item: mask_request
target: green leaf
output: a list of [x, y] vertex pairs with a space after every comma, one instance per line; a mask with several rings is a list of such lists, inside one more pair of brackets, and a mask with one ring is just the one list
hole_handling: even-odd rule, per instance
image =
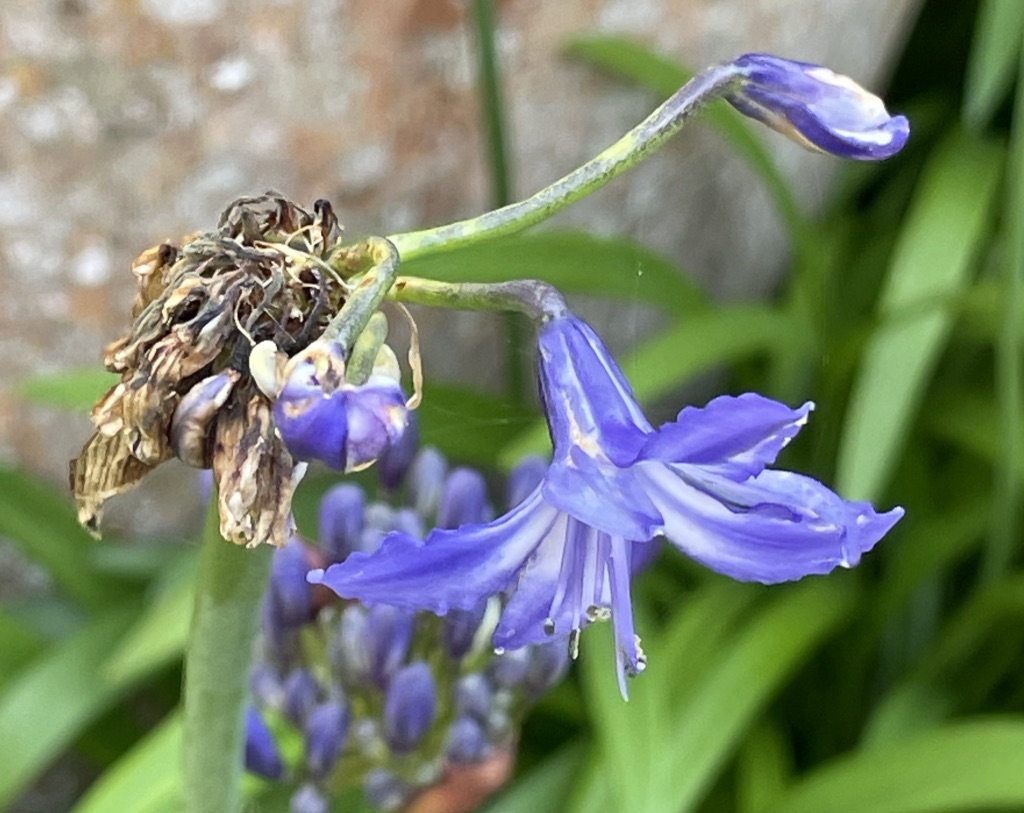
[[854, 382], [837, 461], [837, 489], [848, 498], [874, 500], [880, 495], [903, 449], [907, 434], [956, 315], [951, 310], [920, 306], [934, 298], [964, 290], [976, 249], [987, 231], [990, 209], [997, 189], [1004, 151], [961, 134], [953, 134], [937, 149], [929, 161], [901, 231], [881, 297], [880, 310], [884, 321], [867, 342], [860, 371]]
[[[1001, 437], [998, 406], [991, 393], [958, 391], [941, 393], [929, 401], [924, 416], [924, 425], [926, 429], [961, 449], [974, 454], [995, 466], [999, 465], [1005, 451]], [[1018, 476], [1024, 477], [1024, 437], [1020, 437], [1015, 458], [1018, 463]]]
[[57, 373], [35, 376], [24, 379], [18, 387], [19, 394], [27, 399], [44, 405], [82, 412], [88, 412], [101, 396], [117, 383], [120, 377], [98, 366], [70, 369]]
[[1024, 805], [1024, 772], [1020, 771], [1024, 752], [1024, 720], [1008, 718], [972, 721], [932, 730], [912, 739], [859, 752], [815, 771], [788, 792], [771, 813], [934, 813], [1004, 809], [1021, 809]]
[[198, 558], [190, 551], [164, 573], [153, 589], [151, 598], [145, 602], [145, 608], [110, 656], [103, 669], [111, 679], [132, 684], [162, 666], [181, 657], [187, 642], [191, 615], [194, 605]]
[[518, 779], [506, 789], [492, 802], [483, 808], [482, 813], [518, 813], [523, 810], [532, 813], [561, 813], [570, 785], [580, 769], [585, 755], [585, 748], [579, 743], [566, 746], [546, 759], [530, 772]]
[[[608, 634], [595, 635], [596, 630], [588, 630], [583, 645], [583, 675], [601, 753], [603, 769], [612, 787], [613, 809], [633, 809], [651, 813], [676, 813], [695, 809], [765, 705], [815, 647], [836, 630], [853, 607], [853, 594], [834, 581], [816, 581], [777, 591], [748, 622], [720, 641], [714, 658], [690, 660], [686, 668], [697, 675], [692, 689], [678, 699], [673, 691], [680, 671], [672, 663], [659, 668], [657, 653], [669, 650], [658, 635], [645, 635], [645, 647], [653, 656], [645, 673], [631, 684], [629, 706], [619, 699], [614, 677], [613, 645]], [[638, 617], [638, 629], [642, 633], [650, 627]]]
[[[771, 155], [744, 118], [724, 105], [712, 104], [702, 114], [702, 120], [710, 124], [761, 179], [785, 224], [796, 253], [807, 258], [812, 236], [808, 224], [787, 183]], [[633, 41], [613, 36], [595, 36], [571, 39], [566, 47], [567, 53], [597, 66], [615, 75], [639, 84], [666, 99], [692, 77], [693, 72]]]
[[542, 232], [492, 240], [439, 254], [412, 259], [402, 264], [402, 273], [451, 282], [502, 282], [511, 279], [532, 278], [545, 280], [564, 292], [585, 294], [642, 302], [673, 313], [697, 311], [707, 307], [706, 298], [684, 273], [659, 255], [630, 241], [572, 232]]
[[967, 66], [964, 96], [963, 119], [974, 128], [982, 128], [989, 122], [999, 104], [1006, 98], [1015, 77], [1024, 26], [1024, 5], [1018, 0], [982, 0], [975, 25], [974, 36]]
[[[752, 305], [739, 305], [694, 315], [629, 352], [620, 364], [640, 402], [655, 400], [699, 374], [720, 365], [724, 365], [755, 355], [794, 346], [801, 338], [793, 332], [791, 319], [784, 313], [768, 306]], [[508, 469], [526, 454], [542, 453], [548, 449], [547, 426], [538, 422], [500, 451], [499, 464]]]
[[60, 590], [88, 609], [100, 609], [109, 603], [109, 596], [119, 594], [120, 583], [97, 573], [89, 558], [96, 543], [80, 525], [72, 512], [68, 497], [14, 469], [0, 467], [0, 534], [12, 540], [25, 555], [45, 568]]
[[6, 608], [0, 607], [0, 690], [24, 666], [45, 649], [47, 643], [43, 637], [9, 612]]
[[127, 627], [132, 615], [122, 609], [104, 613], [35, 660], [6, 685], [0, 695], [0, 798], [0, 808], [15, 799], [71, 742], [85, 727], [119, 698], [126, 687], [103, 676], [100, 667], [111, 642], [117, 639]]
[[72, 810], [72, 813], [151, 813], [164, 810], [183, 810], [180, 764], [182, 741], [182, 725], [180, 713], [168, 717], [100, 777]]

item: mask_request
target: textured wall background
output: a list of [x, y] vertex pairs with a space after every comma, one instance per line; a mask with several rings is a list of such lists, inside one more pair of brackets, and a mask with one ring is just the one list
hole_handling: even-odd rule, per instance
[[[214, 226], [219, 211], [237, 195], [275, 188], [300, 202], [331, 198], [351, 234], [393, 232], [474, 214], [487, 205], [486, 151], [481, 133], [472, 29], [464, 2], [440, 0], [4, 0], [0, 19], [0, 459], [13, 459], [58, 478], [88, 433], [86, 420], [38, 408], [28, 413], [9, 389], [23, 375], [97, 363], [101, 348], [123, 330], [134, 285], [127, 266], [138, 252], [159, 240]], [[515, 194], [529, 194], [602, 148], [646, 114], [656, 101], [559, 55], [569, 36], [601, 32], [629, 35], [693, 66], [760, 49], [827, 64], [879, 90], [917, 0], [499, 0], [495, 13], [512, 141]], [[785, 248], [765, 197], [744, 167], [698, 124], [643, 167], [580, 206], [561, 220], [603, 234], [631, 234], [696, 273], [716, 292], [733, 297], [764, 292], [777, 272]], [[777, 154], [807, 205], [821, 203], [836, 165], [772, 138]], [[160, 515], [147, 510], [168, 487], [191, 489], [172, 469], [130, 506], [150, 531], [161, 526]], [[490, 319], [468, 315], [450, 328], [496, 350], [498, 340]], [[435, 375], [458, 375], [460, 359], [442, 360], [427, 342], [427, 366]]]

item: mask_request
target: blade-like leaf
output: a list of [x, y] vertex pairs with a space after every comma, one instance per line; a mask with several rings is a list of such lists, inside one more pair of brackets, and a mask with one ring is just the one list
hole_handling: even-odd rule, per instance
[[572, 744], [563, 748], [503, 791], [494, 801], [484, 807], [482, 813], [518, 813], [523, 810], [532, 813], [561, 813], [564, 809], [564, 801], [574, 777], [578, 774], [586, 752], [581, 744]]
[[0, 694], [0, 809], [13, 800], [82, 730], [122, 694], [125, 686], [105, 678], [99, 670], [111, 642], [117, 639], [127, 627], [132, 615], [122, 609], [100, 615], [26, 667]]
[[96, 572], [90, 561], [90, 553], [96, 543], [79, 524], [71, 511], [69, 498], [15, 469], [0, 468], [0, 534], [12, 540], [25, 555], [45, 568], [60, 590], [85, 607], [99, 610], [109, 602], [109, 597], [119, 593], [117, 582]]
[[180, 715], [174, 714], [167, 718], [102, 775], [73, 809], [72, 813], [148, 813], [168, 809], [183, 810], [181, 783], [180, 760], [182, 740], [182, 725]]
[[980, 128], [986, 125], [1001, 102], [1006, 98], [1015, 76], [1024, 25], [1024, 4], [1017, 0], [982, 0], [975, 25], [974, 36], [966, 72], [963, 113], [964, 120], [973, 127]]
[[936, 729], [896, 744], [868, 749], [817, 770], [786, 793], [771, 813], [935, 813], [1024, 808], [1024, 772], [1021, 767], [1024, 750], [1024, 720], [1009, 718], [972, 721]]
[[920, 302], [963, 290], [971, 267], [971, 260], [986, 229], [1003, 159], [1003, 150], [956, 133], [937, 149], [927, 166], [898, 241], [880, 303], [883, 323], [867, 343], [862, 364], [852, 391], [849, 412], [843, 430], [837, 464], [838, 490], [850, 499], [877, 499], [902, 451], [908, 431], [954, 319], [952, 311], [936, 309], [907, 315]]
[[98, 366], [64, 370], [60, 372], [30, 377], [20, 382], [19, 393], [28, 400], [45, 405], [83, 412], [89, 411], [99, 398], [118, 381], [119, 377]]
[[629, 705], [619, 698], [614, 675], [613, 647], [609, 636], [588, 631], [583, 656], [583, 676], [599, 742], [603, 768], [615, 803], [608, 809], [634, 809], [652, 813], [678, 813], [695, 809], [740, 742], [747, 729], [768, 700], [816, 646], [837, 628], [853, 606], [853, 594], [835, 581], [815, 581], [778, 591], [756, 616], [720, 640], [714, 657], [701, 660], [697, 656], [685, 667], [695, 675], [693, 688], [677, 699], [673, 691], [680, 667], [659, 668], [657, 653], [667, 650], [662, 636], [645, 635], [645, 648], [653, 654], [651, 663], [643, 675], [631, 683]]
[[159, 667], [182, 656], [187, 640], [194, 599], [198, 560], [197, 556], [189, 555], [182, 558], [163, 574], [144, 610], [113, 652], [103, 669], [111, 679], [127, 683], [135, 682]]

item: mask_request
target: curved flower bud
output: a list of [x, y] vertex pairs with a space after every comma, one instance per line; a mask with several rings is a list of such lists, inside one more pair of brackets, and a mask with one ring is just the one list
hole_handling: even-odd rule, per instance
[[493, 516], [488, 505], [486, 483], [482, 475], [474, 469], [460, 467], [451, 471], [445, 480], [440, 503], [437, 511], [436, 526], [440, 528], [456, 528], [465, 524], [483, 522]]
[[407, 426], [400, 439], [395, 443], [390, 445], [379, 458], [376, 468], [378, 479], [382, 487], [388, 491], [394, 491], [403, 483], [420, 446], [420, 436], [419, 425], [414, 413], [410, 413]]
[[441, 501], [448, 465], [443, 455], [434, 447], [428, 447], [421, 450], [412, 463], [408, 476], [408, 487], [410, 501], [414, 510], [423, 517], [433, 517], [436, 513]]
[[236, 370], [227, 370], [200, 380], [182, 397], [173, 414], [170, 426], [170, 445], [176, 456], [188, 465], [202, 469], [209, 468], [211, 460], [209, 446], [209, 431], [212, 420], [220, 409], [225, 404], [240, 376]]
[[289, 813], [329, 813], [331, 803], [315, 785], [307, 783], [301, 786], [291, 797], [289, 809]]
[[414, 750], [433, 724], [437, 709], [436, 687], [431, 669], [427, 663], [419, 661], [404, 667], [395, 674], [385, 695], [383, 729], [384, 737], [390, 748], [397, 753], [407, 753]]
[[343, 702], [331, 701], [316, 706], [308, 715], [305, 726], [306, 764], [310, 775], [317, 779], [322, 779], [329, 775], [342, 750], [347, 736], [348, 720], [348, 708]]
[[360, 543], [365, 522], [365, 495], [362, 488], [352, 483], [342, 483], [333, 487], [326, 492], [320, 503], [318, 540], [320, 549], [326, 561], [331, 563], [343, 561], [353, 550], [364, 550]]
[[371, 805], [375, 808], [388, 813], [399, 810], [412, 796], [416, 792], [416, 788], [404, 782], [398, 777], [383, 768], [374, 768], [367, 772], [363, 785], [366, 796]]
[[337, 342], [321, 341], [315, 342], [288, 362], [284, 371], [284, 382], [274, 406], [275, 422], [287, 448], [295, 459], [304, 461], [319, 460], [337, 470], [352, 471], [370, 464], [386, 449], [400, 438], [406, 427], [408, 416], [404, 395], [389, 366], [376, 369], [364, 384], [353, 385], [345, 381], [345, 363], [343, 349]]
[[445, 649], [450, 657], [455, 660], [461, 660], [471, 649], [478, 630], [484, 618], [487, 608], [487, 601], [483, 601], [470, 610], [453, 610], [444, 618], [443, 637]]
[[319, 690], [318, 684], [310, 671], [304, 668], [297, 668], [291, 672], [285, 680], [283, 687], [284, 695], [284, 701], [283, 708], [285, 716], [294, 724], [301, 727], [316, 704]]
[[253, 773], [272, 780], [280, 780], [284, 774], [284, 766], [274, 738], [256, 707], [248, 706], [245, 715], [245, 747], [244, 762], [246, 769]]
[[731, 63], [742, 72], [734, 88], [725, 98], [740, 112], [763, 123], [809, 149], [858, 160], [881, 160], [892, 156], [903, 148], [909, 135], [909, 122], [903, 115], [890, 116], [881, 99], [868, 92], [850, 78], [818, 65], [788, 60], [765, 54], [746, 54]]
[[293, 537], [285, 546], [274, 551], [271, 567], [269, 590], [267, 596], [270, 606], [270, 618], [279, 625], [286, 627], [297, 627], [309, 620], [313, 611], [312, 593], [305, 577], [310, 567], [305, 546]]
[[453, 762], [461, 764], [471, 764], [483, 761], [489, 755], [491, 747], [484, 729], [478, 720], [467, 716], [461, 716], [456, 718], [450, 726], [446, 748], [447, 757]]

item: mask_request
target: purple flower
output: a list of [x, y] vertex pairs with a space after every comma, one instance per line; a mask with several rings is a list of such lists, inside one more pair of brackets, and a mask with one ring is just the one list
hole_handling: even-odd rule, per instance
[[245, 712], [245, 742], [244, 763], [247, 770], [257, 775], [274, 780], [280, 780], [284, 775], [284, 765], [273, 736], [257, 709], [252, 706], [247, 706]]
[[345, 381], [345, 363], [341, 346], [335, 342], [317, 341], [291, 359], [283, 373], [284, 382], [274, 406], [275, 423], [288, 450], [299, 461], [320, 460], [332, 468], [343, 471], [357, 470], [371, 463], [401, 438], [408, 421], [406, 402], [398, 381], [397, 369], [376, 368], [364, 384], [354, 385]]
[[545, 323], [539, 337], [541, 388], [554, 448], [553, 460], [542, 481], [517, 507], [490, 523], [431, 532], [424, 542], [400, 533], [389, 534], [374, 555], [354, 553], [345, 562], [308, 574], [311, 581], [324, 583], [344, 598], [445, 612], [473, 607], [485, 596], [503, 592], [508, 599], [493, 637], [494, 646], [511, 649], [577, 633], [591, 621], [612, 616], [621, 688], [625, 696], [625, 674], [642, 671], [645, 661], [634, 633], [630, 595], [633, 552], [660, 535], [703, 565], [739, 580], [776, 583], [854, 565], [904, 514], [898, 507], [880, 516], [866, 503], [846, 502], [813, 478], [766, 468], [805, 423], [812, 404], [795, 409], [754, 394], [717, 398], [703, 409], [685, 408], [674, 421], [654, 430], [640, 411], [625, 380], [603, 344], [585, 323], [569, 313]]
[[909, 122], [903, 115], [890, 116], [881, 99], [871, 94], [849, 78], [817, 65], [788, 60], [765, 54], [746, 54], [731, 63], [741, 70], [741, 77], [726, 99], [742, 113], [756, 119], [810, 149], [858, 160], [881, 160], [892, 156], [903, 148], [909, 135]]

